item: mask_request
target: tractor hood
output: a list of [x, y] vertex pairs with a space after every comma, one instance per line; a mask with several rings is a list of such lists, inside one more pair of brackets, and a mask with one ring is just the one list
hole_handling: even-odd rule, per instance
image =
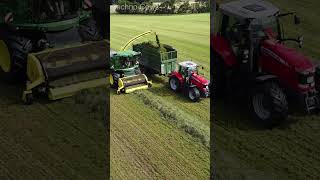
[[194, 80], [198, 81], [199, 82], [204, 85], [208, 85], [209, 83], [209, 81], [207, 80], [202, 76], [198, 74], [194, 73], [192, 75]]
[[270, 56], [285, 65], [295, 69], [297, 72], [301, 72], [308, 71], [314, 67], [314, 66], [310, 58], [307, 57], [300, 53], [296, 50], [292, 48], [287, 47], [284, 45], [280, 43], [272, 41], [266, 41], [262, 42], [261, 52], [266, 55]]

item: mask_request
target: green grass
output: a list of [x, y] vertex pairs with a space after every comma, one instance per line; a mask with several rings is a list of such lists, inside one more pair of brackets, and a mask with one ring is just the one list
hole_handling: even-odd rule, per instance
[[[0, 139], [0, 175], [1, 179], [66, 179], [74, 180], [96, 179], [104, 179], [107, 175], [106, 171], [108, 158], [106, 155], [106, 134], [102, 119], [105, 112], [102, 109], [108, 101], [105, 96], [106, 88], [99, 88], [84, 94], [79, 94], [71, 98], [67, 98], [62, 100], [48, 102], [47, 99], [39, 99], [29, 106], [23, 105], [20, 98], [21, 90], [19, 86], [6, 84], [1, 81], [0, 112], [0, 117], [1, 123], [0, 130], [1, 134]], [[94, 97], [101, 97], [94, 101], [87, 96]]]
[[[173, 45], [178, 51], [178, 57], [180, 60], [191, 59], [203, 66], [208, 67], [205, 71], [209, 77], [209, 60], [210, 56], [209, 35], [210, 28], [209, 23], [209, 14], [197, 14], [195, 15], [181, 15], [159, 16], [147, 16], [139, 15], [135, 16], [129, 15], [111, 15], [110, 21], [111, 23], [111, 48], [118, 50], [127, 42], [132, 38], [144, 32], [151, 30], [155, 31], [159, 35], [159, 39], [161, 43]], [[145, 37], [135, 42], [140, 42], [150, 40], [155, 40], [155, 36], [145, 36]]]
[[[223, 179], [319, 179], [320, 169], [320, 163], [319, 159], [320, 149], [320, 120], [319, 115], [308, 115], [296, 113], [291, 115], [287, 121], [278, 127], [271, 130], [266, 130], [258, 129], [250, 120], [246, 111], [246, 106], [233, 106], [224, 102], [220, 102], [214, 105], [215, 111], [214, 128], [210, 131], [214, 133], [215, 151], [215, 164], [217, 176]], [[319, 61], [320, 59], [320, 25], [318, 22], [320, 15], [318, 8], [320, 5], [319, 1], [308, 0], [300, 1], [271, 0], [272, 3], [280, 8], [282, 12], [287, 12], [296, 11], [301, 18], [302, 24], [297, 26], [293, 24], [293, 18], [285, 18], [284, 25], [286, 32], [286, 36], [296, 38], [299, 34], [304, 36], [304, 48], [300, 50], [296, 44], [289, 44], [307, 56]]]
[[[193, 103], [181, 94], [172, 92], [168, 87], [167, 83], [168, 79], [165, 77], [152, 76], [153, 86], [149, 90], [141, 91], [125, 95], [115, 95], [112, 90], [111, 98], [111, 174], [114, 179], [126, 179], [133, 177], [140, 179], [160, 178], [171, 179], [209, 179], [209, 150], [208, 146], [209, 138], [209, 126], [210, 122], [209, 113], [209, 98], [205, 99], [198, 103]], [[187, 59], [191, 59], [206, 67], [205, 72], [206, 76], [209, 77], [209, 14], [199, 14], [195, 15], [162, 16], [122, 15], [111, 15], [111, 48], [118, 51], [126, 42], [135, 36], [146, 31], [151, 30], [156, 31], [159, 36], [160, 42], [171, 45], [178, 49], [178, 57], [179, 61]], [[155, 41], [155, 36], [147, 36], [135, 42]], [[125, 173], [122, 169], [126, 169]]]

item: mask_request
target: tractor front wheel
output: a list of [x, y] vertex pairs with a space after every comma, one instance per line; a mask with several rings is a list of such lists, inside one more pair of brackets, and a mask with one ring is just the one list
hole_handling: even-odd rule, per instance
[[269, 128], [286, 119], [288, 115], [288, 105], [285, 93], [283, 91], [276, 82], [266, 82], [262, 84], [259, 84], [254, 90], [252, 96], [251, 94], [250, 103], [251, 108], [250, 108], [255, 120], [261, 125]]
[[192, 101], [195, 102], [199, 101], [200, 97], [200, 91], [195, 87], [191, 87], [193, 88], [189, 88], [188, 94], [188, 98]]
[[179, 90], [181, 85], [180, 84], [180, 80], [179, 82], [178, 78], [173, 76], [174, 77], [170, 77], [169, 81], [170, 89], [174, 91], [178, 91]]

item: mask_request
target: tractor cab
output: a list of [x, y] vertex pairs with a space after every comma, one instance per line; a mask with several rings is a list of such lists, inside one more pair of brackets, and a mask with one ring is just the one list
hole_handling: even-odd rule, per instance
[[298, 43], [301, 48], [303, 38], [301, 37], [296, 39], [284, 37], [284, 30], [281, 24], [281, 17], [289, 15], [294, 15], [294, 23], [299, 25], [300, 19], [293, 13], [280, 14], [279, 9], [268, 2], [257, 0], [240, 0], [223, 4], [219, 7], [220, 9], [219, 29], [217, 35], [227, 40], [235, 57], [239, 60], [236, 64], [245, 65], [244, 70], [250, 72], [259, 70], [257, 61], [253, 61], [259, 56], [261, 42], [264, 40], [270, 40], [274, 43], [282, 43], [285, 41], [294, 41]]
[[192, 73], [197, 74], [198, 74], [198, 65], [195, 63], [191, 61], [183, 61], [185, 62], [180, 62], [179, 65], [179, 71], [183, 76], [184, 78], [190, 76]]

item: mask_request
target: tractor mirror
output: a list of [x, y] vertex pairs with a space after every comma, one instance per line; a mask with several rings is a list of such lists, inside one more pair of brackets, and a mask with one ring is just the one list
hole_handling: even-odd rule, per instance
[[299, 43], [299, 47], [302, 48], [303, 42], [303, 38], [304, 40], [303, 36], [299, 36], [298, 39]]
[[300, 18], [296, 15], [294, 15], [294, 23], [297, 25], [301, 23], [301, 22]]

